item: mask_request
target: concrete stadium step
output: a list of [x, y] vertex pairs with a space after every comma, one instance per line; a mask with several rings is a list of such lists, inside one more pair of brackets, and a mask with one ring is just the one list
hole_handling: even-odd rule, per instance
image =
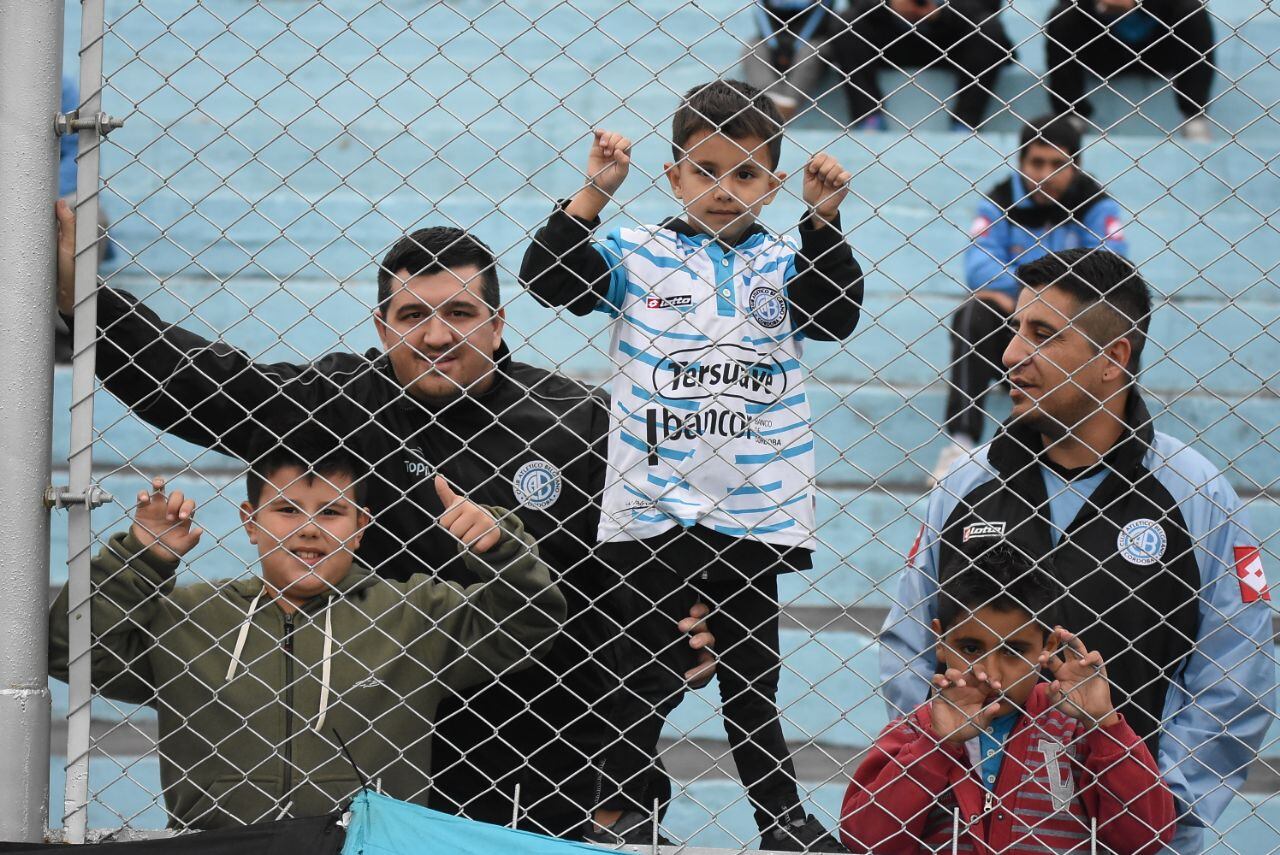
[[[201, 164], [164, 183], [157, 168], [178, 155], [145, 152], [143, 161], [110, 178], [104, 204], [115, 219], [112, 233], [129, 259], [115, 275], [157, 277], [177, 283], [190, 279], [372, 281], [374, 262], [406, 227], [449, 221], [473, 229], [499, 251], [510, 288], [530, 234], [544, 221], [554, 198], [579, 186], [580, 127], [562, 160], [553, 150], [537, 163], [517, 160], [529, 134], [497, 156], [482, 137], [470, 134], [445, 153], [379, 153], [394, 169], [376, 163], [362, 171], [312, 164], [297, 174], [270, 160], [245, 165], [220, 162], [215, 148], [200, 150]], [[1229, 297], [1280, 303], [1280, 286], [1268, 275], [1277, 262], [1271, 216], [1280, 179], [1268, 166], [1280, 152], [1280, 143], [1231, 142], [1215, 147], [1129, 140], [1094, 142], [1085, 157], [1088, 166], [1134, 216], [1127, 230], [1135, 258], [1158, 292], [1177, 299]], [[1006, 155], [1017, 146], [1009, 134], [959, 139], [946, 134], [840, 136], [813, 130], [790, 135], [797, 148], [785, 149], [798, 166], [805, 151], [827, 147], [854, 169], [854, 196], [845, 204], [844, 227], [867, 270], [869, 293], [915, 291], [940, 275], [963, 282], [962, 260], [979, 191], [1008, 175]], [[633, 182], [619, 198], [628, 220], [655, 220], [673, 213], [671, 199], [637, 167]], [[779, 226], [794, 222], [803, 211], [792, 185], [764, 219]], [[665, 142], [653, 136], [637, 146], [635, 157], [652, 172], [671, 155]], [[934, 284], [959, 299], [962, 287]], [[155, 154], [157, 170], [148, 169], [145, 158]]]
[[[368, 313], [377, 298], [373, 284], [353, 284], [339, 290], [321, 283], [291, 283], [284, 287], [257, 279], [239, 280], [225, 285], [189, 280], [167, 284], [161, 292], [153, 280], [116, 276], [111, 284], [145, 300], [161, 317], [205, 335], [223, 337], [246, 352], [268, 361], [304, 361], [336, 349], [363, 351], [376, 346]], [[1280, 353], [1280, 303], [1184, 299], [1156, 306], [1141, 378], [1146, 388], [1172, 393], [1204, 391], [1231, 398], [1248, 396], [1276, 384]], [[853, 336], [841, 344], [814, 342], [807, 347], [805, 361], [815, 377], [827, 384], [876, 382], [899, 386], [927, 386], [948, 375], [951, 357], [948, 331], [960, 289], [952, 287], [950, 294], [919, 288], [901, 296], [874, 290], [863, 303], [863, 318]], [[581, 319], [545, 308], [510, 285], [507, 290], [507, 342], [524, 360], [605, 382], [613, 366], [608, 354], [608, 323], [602, 314]]]
[[[127, 42], [106, 54], [113, 88], [136, 98], [138, 109], [163, 125], [188, 116], [195, 107], [218, 123], [237, 124], [257, 104], [280, 124], [289, 124], [311, 112], [325, 112], [344, 124], [380, 111], [396, 116], [402, 126], [439, 111], [464, 120], [516, 112], [534, 119], [591, 121], [611, 115], [642, 115], [656, 121], [670, 115], [676, 94], [710, 77], [734, 73], [744, 44], [757, 38], [749, 5], [735, 0], [676, 5], [655, 13], [631, 4], [621, 6], [597, 0], [554, 6], [501, 4], [475, 11], [435, 6], [409, 19], [347, 0], [335, 9], [312, 10], [289, 19], [214, 3], [178, 18], [149, 11], [122, 15], [112, 26]], [[1235, 86], [1210, 112], [1231, 130], [1259, 136], [1275, 132], [1265, 110], [1278, 75], [1261, 51], [1277, 42], [1277, 15], [1257, 0], [1239, 0], [1213, 6], [1218, 40], [1219, 91]], [[1038, 32], [1052, 5], [1038, 0], [1006, 9], [1002, 16], [1019, 50], [1018, 64], [998, 85], [998, 96], [1013, 101], [1021, 116], [1042, 109], [1043, 37]], [[941, 75], [925, 74], [912, 87], [916, 103], [904, 91], [890, 99], [889, 110], [912, 121], [933, 110], [950, 88]], [[1148, 97], [1155, 86], [1148, 80], [1120, 78], [1117, 95], [1098, 98], [1101, 117], [1121, 115]], [[1152, 133], [1175, 122], [1171, 95], [1163, 93], [1142, 105], [1146, 120], [1122, 123], [1121, 131]], [[1014, 120], [998, 116], [993, 125], [1006, 130]], [[137, 61], [127, 45], [144, 45]], [[842, 105], [823, 106], [843, 118]], [[323, 95], [323, 111], [314, 102]]]

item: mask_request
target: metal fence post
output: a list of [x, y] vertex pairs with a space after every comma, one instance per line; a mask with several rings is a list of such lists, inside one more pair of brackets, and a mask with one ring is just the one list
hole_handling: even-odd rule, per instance
[[48, 808], [50, 700], [47, 682], [47, 641], [49, 514], [43, 502], [50, 478], [53, 342], [52, 311], [55, 276], [55, 243], [52, 206], [56, 197], [58, 150], [53, 121], [59, 109], [64, 5], [58, 0], [6, 0], [0, 3], [0, 124], [0, 266], [5, 281], [0, 290], [0, 363], [3, 367], [4, 428], [0, 432], [0, 542], [6, 543], [6, 626], [0, 634], [0, 804], [0, 840], [33, 841], [44, 839]]
[[[105, 128], [101, 122], [95, 127], [82, 126], [78, 132], [76, 209], [77, 217], [70, 446], [68, 450], [69, 492], [87, 497], [92, 493], [95, 346], [97, 337], [96, 290], [100, 252], [99, 202], [100, 151]], [[87, 500], [68, 507], [69, 622], [67, 762], [63, 812], [64, 842], [76, 844], [85, 842], [88, 816], [91, 703], [90, 561], [93, 543], [91, 515], [95, 501]], [[89, 118], [101, 116], [104, 0], [83, 0], [78, 117]]]

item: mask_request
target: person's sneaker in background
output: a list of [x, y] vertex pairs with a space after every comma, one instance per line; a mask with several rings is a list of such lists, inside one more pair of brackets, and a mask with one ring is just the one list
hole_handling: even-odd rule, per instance
[[856, 124], [855, 129], [860, 131], [881, 132], [885, 131], [887, 127], [886, 122], [882, 114], [878, 112], [874, 112], [869, 114]]
[[1191, 142], [1207, 143], [1213, 140], [1212, 126], [1209, 120], [1203, 115], [1199, 115], [1187, 120], [1181, 127], [1180, 132], [1184, 141]]

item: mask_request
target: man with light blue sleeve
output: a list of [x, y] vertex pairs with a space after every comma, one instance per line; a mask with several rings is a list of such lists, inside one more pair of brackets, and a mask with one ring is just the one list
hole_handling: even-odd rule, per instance
[[1132, 375], [1143, 348], [1151, 310], [1150, 291], [1133, 266], [1113, 252], [1080, 249], [1047, 255], [1016, 270], [1022, 288], [1012, 317], [1016, 334], [1003, 355], [1014, 410], [995, 439], [952, 468], [930, 495], [924, 522], [881, 635], [881, 677], [892, 718], [912, 710], [927, 696], [935, 658], [932, 631], [938, 582], [999, 543], [1011, 544], [1053, 571], [1067, 590], [1062, 619], [1090, 648], [1102, 651], [1118, 708], [1158, 759], [1162, 775], [1177, 799], [1179, 823], [1172, 848], [1183, 855], [1203, 851], [1203, 829], [1216, 821], [1242, 785], [1273, 715], [1275, 678], [1269, 597], [1260, 550], [1235, 491], [1201, 454], [1155, 429]]
[[1065, 117], [1043, 116], [1022, 127], [1017, 167], [981, 199], [969, 233], [973, 242], [964, 255], [965, 285], [973, 294], [954, 313], [951, 331], [952, 351], [944, 428], [951, 442], [943, 448], [933, 473], [934, 483], [960, 456], [967, 456], [983, 437], [986, 419], [981, 402], [990, 386], [1001, 378], [1001, 357], [1011, 337], [1007, 324], [1020, 288], [1013, 270], [1046, 254], [1078, 248], [1106, 248], [1127, 258], [1128, 248], [1123, 229], [1124, 212], [1099, 183], [1080, 169], [1081, 134], [1077, 126]]

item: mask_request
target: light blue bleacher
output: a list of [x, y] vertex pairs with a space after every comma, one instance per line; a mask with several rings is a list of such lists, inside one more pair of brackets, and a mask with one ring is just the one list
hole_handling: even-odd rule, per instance
[[[124, 259], [107, 280], [144, 298], [166, 318], [241, 346], [258, 359], [300, 361], [339, 347], [359, 351], [376, 345], [368, 317], [376, 260], [396, 236], [419, 225], [450, 222], [473, 229], [501, 254], [511, 344], [520, 358], [602, 383], [609, 373], [603, 318], [561, 320], [517, 291], [514, 274], [528, 237], [556, 200], [576, 188], [590, 124], [605, 123], [636, 137], [635, 169], [620, 196], [630, 219], [655, 219], [674, 210], [659, 176], [675, 94], [730, 67], [751, 24], [737, 0], [716, 0], [655, 11], [650, 4], [459, 2], [400, 12], [346, 0], [268, 10], [229, 0], [179, 10], [127, 7], [107, 40], [107, 111], [129, 117], [104, 148], [105, 200]], [[843, 221], [868, 276], [863, 321], [848, 343], [810, 346], [819, 455], [820, 549], [814, 571], [785, 578], [784, 598], [802, 606], [886, 606], [923, 508], [923, 480], [941, 447], [942, 382], [949, 357], [945, 322], [962, 296], [959, 264], [978, 191], [1005, 176], [1016, 121], [1007, 113], [993, 118], [991, 134], [969, 139], [950, 133], [936, 105], [951, 83], [937, 72], [915, 78], [885, 74], [890, 110], [915, 132], [845, 135], [830, 119], [806, 115], [788, 135], [782, 167], [794, 171], [820, 147], [838, 154], [856, 175]], [[1223, 94], [1209, 113], [1238, 136], [1187, 147], [1158, 129], [1174, 127], [1173, 97], [1150, 81], [1124, 79], [1097, 99], [1100, 121], [1116, 121], [1138, 99], [1148, 119], [1125, 118], [1114, 138], [1090, 141], [1084, 162], [1136, 219], [1128, 228], [1136, 258], [1160, 296], [1143, 378], [1162, 430], [1198, 444], [1240, 489], [1273, 566], [1280, 555], [1280, 449], [1270, 435], [1280, 418], [1276, 206], [1280, 194], [1274, 97], [1280, 74], [1262, 53], [1280, 42], [1280, 17], [1260, 0], [1228, 0], [1211, 5], [1218, 20]], [[200, 516], [209, 533], [188, 573], [219, 577], [252, 559], [234, 517], [241, 490], [237, 463], [154, 432], [103, 393], [96, 398], [97, 462], [105, 486], [124, 504], [151, 471], [182, 472], [177, 482], [206, 503]], [[786, 630], [782, 701], [794, 745], [815, 742], [839, 756], [867, 743], [885, 719], [875, 695], [875, 640], [848, 632]], [[739, 787], [731, 782], [698, 780], [672, 808], [670, 831], [708, 846], [733, 843], [703, 809], [732, 805], [722, 819], [744, 842], [755, 833]], [[1023, 117], [1043, 110], [1043, 95], [1031, 82], [1043, 67], [1041, 37], [1032, 34], [1049, 4], [1033, 0], [1004, 12], [1022, 63], [1003, 77], [998, 91]], [[103, 791], [90, 824], [158, 823], [139, 787], [158, 790], [154, 760], [129, 758], [129, 778]], [[686, 701], [668, 731], [723, 740], [713, 688]], [[64, 461], [68, 438], [69, 372], [58, 369], [54, 461]], [[794, 180], [766, 216], [775, 226], [794, 222], [801, 211]], [[837, 812], [841, 785], [812, 781], [818, 815]], [[53, 580], [65, 580], [66, 530], [59, 516], [53, 530]], [[97, 509], [94, 528], [104, 534], [120, 525], [125, 504]], [[1258, 820], [1223, 823], [1232, 841], [1257, 841]], [[95, 717], [150, 716], [98, 701]], [[91, 780], [112, 780], [111, 760], [96, 757]], [[839, 92], [820, 103], [836, 118], [844, 114]], [[993, 391], [992, 423], [1008, 409]]]

